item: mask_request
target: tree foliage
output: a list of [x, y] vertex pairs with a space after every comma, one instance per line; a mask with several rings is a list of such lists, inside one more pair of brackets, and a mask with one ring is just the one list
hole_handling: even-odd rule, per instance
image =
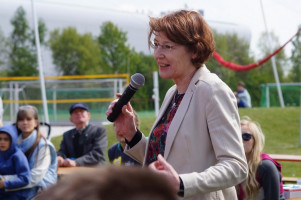
[[292, 63], [292, 67], [289, 73], [289, 79], [293, 82], [301, 82], [301, 38], [300, 33], [295, 40], [293, 42], [293, 46], [291, 59]]
[[5, 64], [6, 66], [8, 62], [9, 50], [10, 44], [8, 39], [5, 37], [1, 28], [0, 26], [0, 67], [1, 71], [0, 72], [3, 73], [5, 68]]
[[79, 34], [76, 29], [72, 27], [69, 27], [62, 30], [61, 32], [57, 29], [51, 32], [49, 41], [52, 52], [53, 61], [56, 66], [57, 70], [64, 75], [78, 75], [97, 74], [102, 72], [105, 73], [107, 72], [101, 69], [101, 57], [100, 50], [97, 43], [93, 38], [91, 34]]
[[[258, 47], [260, 50], [262, 57], [263, 58], [269, 55], [273, 52], [280, 47], [280, 45], [278, 37], [272, 32], [270, 33], [269, 33], [271, 40], [271, 44], [269, 44], [267, 33], [262, 33], [260, 38], [258, 42]], [[275, 82], [275, 79], [273, 71], [272, 61], [271, 59], [265, 63], [260, 67], [260, 71], [261, 75], [265, 76], [263, 82], [261, 83], [271, 83]], [[287, 65], [284, 51], [280, 51], [274, 56], [278, 74], [279, 78], [279, 79], [282, 83], [284, 79], [284, 67]]]
[[[26, 17], [25, 11], [23, 7], [19, 7], [11, 21], [11, 23], [13, 26], [13, 31], [10, 37], [11, 43], [11, 49], [9, 57], [10, 63], [9, 61], [8, 76], [35, 76], [38, 74], [36, 52], [35, 41], [35, 37], [34, 32], [29, 26]], [[42, 20], [39, 20], [39, 26], [38, 28], [40, 36], [40, 43], [43, 44], [45, 40], [45, 36], [47, 32], [46, 26]]]
[[[237, 72], [220, 65], [214, 58], [211, 58], [206, 64], [209, 69], [214, 73], [215, 73], [234, 91], [236, 90], [236, 86], [239, 81], [244, 81], [249, 92], [251, 96], [253, 105], [259, 105], [260, 98], [260, 94], [258, 78], [257, 73], [257, 68], [252, 70], [246, 71], [239, 71]], [[251, 52], [250, 53], [250, 48], [248, 42], [243, 39], [239, 38], [236, 34], [229, 34], [231, 33], [224, 34], [220, 34], [215, 32], [216, 50], [225, 60], [230, 61], [234, 63], [242, 65], [246, 65], [252, 63], [254, 63], [254, 59]]]
[[98, 40], [100, 48], [102, 55], [103, 63], [105, 68], [108, 73], [125, 73], [127, 72], [129, 55], [130, 55], [130, 47], [126, 44], [127, 40], [127, 33], [121, 30], [111, 22], [104, 22], [101, 26], [101, 32], [99, 36], [98, 35]]
[[[245, 71], [234, 71], [224, 67], [220, 65], [217, 61], [212, 58], [207, 63], [208, 68], [213, 72], [217, 74], [223, 81], [229, 85], [232, 90], [236, 90], [236, 85], [240, 80], [244, 81], [252, 99], [252, 106], [259, 106], [260, 102], [261, 94], [260, 85], [266, 83], [271, 83], [275, 82], [271, 60], [262, 65], [258, 67], [251, 70]], [[237, 64], [244, 65], [250, 64], [256, 62], [250, 50], [248, 42], [242, 39], [238, 38], [236, 34], [219, 34], [215, 32], [216, 50], [225, 60], [230, 61]], [[286, 59], [283, 50], [275, 56], [278, 73], [280, 80], [283, 81], [284, 79], [283, 67], [286, 65]], [[270, 51], [267, 43], [266, 34], [262, 34], [258, 46], [262, 55], [260, 59], [261, 59], [269, 55]], [[279, 47], [279, 43], [277, 37], [271, 32], [272, 42], [272, 47], [273, 51]]]
[[[250, 64], [255, 61], [250, 55], [249, 45], [247, 41], [238, 37], [237, 34], [231, 34], [229, 33], [225, 34], [221, 34], [214, 32], [215, 39], [216, 45], [216, 50], [225, 60], [242, 65]], [[225, 82], [232, 88], [235, 88], [238, 81], [242, 79], [245, 79], [246, 73], [238, 73], [225, 67], [220, 65], [213, 57], [207, 63], [208, 67], [211, 71], [211, 72], [215, 73]]]
[[[58, 71], [64, 75], [75, 75], [96, 74], [127, 73], [131, 75], [138, 72], [143, 74], [146, 80], [145, 85], [139, 89], [132, 102], [136, 110], [149, 110], [153, 109], [153, 71], [158, 70], [156, 62], [152, 55], [147, 55], [141, 52], [137, 52], [127, 44], [127, 33], [123, 31], [111, 22], [104, 22], [100, 27], [100, 33], [95, 39], [90, 33], [80, 34], [77, 32], [76, 28], [68, 27], [62, 30], [57, 29], [51, 32], [49, 42], [52, 53], [53, 61]], [[33, 31], [28, 26], [26, 19], [25, 11], [20, 6], [11, 21], [14, 28], [10, 38], [11, 42], [10, 58], [10, 62], [8, 74], [11, 76], [29, 76], [38, 75], [35, 48], [35, 43]], [[261, 93], [259, 84], [275, 82], [272, 66], [270, 61], [261, 66], [251, 70], [243, 72], [239, 72], [233, 71], [220, 65], [215, 59], [212, 58], [207, 61], [206, 65], [211, 72], [215, 73], [234, 90], [238, 81], [243, 80], [252, 98], [252, 102], [253, 106], [259, 106]], [[241, 65], [245, 65], [256, 62], [249, 46], [248, 42], [240, 38], [235, 34], [220, 34], [215, 31], [216, 50], [224, 59]], [[283, 51], [275, 55], [278, 73], [281, 83], [283, 80], [300, 82], [301, 44], [300, 37], [294, 43], [292, 58], [293, 66], [287, 79], [284, 78], [284, 68], [287, 64], [285, 55]], [[166, 92], [174, 82], [170, 80], [159, 78], [160, 101], [162, 102]], [[258, 46], [262, 55], [260, 59], [265, 57], [270, 54], [266, 41], [266, 35], [263, 33]], [[46, 44], [46, 39], [47, 31], [45, 23], [39, 19], [39, 28], [40, 40], [42, 44]], [[274, 50], [279, 47], [279, 42], [275, 34], [271, 33], [272, 39], [272, 49]], [[3, 39], [0, 33], [0, 52]], [[0, 64], [6, 62], [0, 56]]]

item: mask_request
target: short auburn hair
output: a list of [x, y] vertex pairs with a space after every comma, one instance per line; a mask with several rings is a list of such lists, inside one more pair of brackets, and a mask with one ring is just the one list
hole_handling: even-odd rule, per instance
[[191, 61], [196, 68], [198, 68], [207, 61], [215, 50], [215, 45], [213, 33], [210, 27], [205, 21], [200, 13], [195, 11], [181, 10], [164, 15], [163, 17], [156, 18], [150, 17], [149, 25], [150, 27], [148, 38], [148, 43], [150, 48], [152, 35], [156, 35], [157, 32], [164, 32], [169, 39], [173, 42], [178, 44], [185, 45], [189, 51], [196, 55]]

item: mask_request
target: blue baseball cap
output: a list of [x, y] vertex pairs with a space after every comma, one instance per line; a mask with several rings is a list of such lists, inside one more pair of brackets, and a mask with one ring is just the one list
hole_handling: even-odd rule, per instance
[[70, 107], [69, 112], [71, 115], [72, 113], [75, 109], [80, 108], [85, 110], [89, 112], [88, 106], [86, 104], [82, 103], [75, 103]]

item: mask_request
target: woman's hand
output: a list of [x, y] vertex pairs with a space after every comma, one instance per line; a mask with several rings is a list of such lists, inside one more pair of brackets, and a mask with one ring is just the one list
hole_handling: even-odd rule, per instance
[[176, 193], [179, 191], [180, 185], [180, 179], [178, 174], [172, 166], [165, 160], [161, 154], [159, 154], [157, 160], [158, 161], [155, 161], [149, 165], [149, 169], [150, 169], [155, 172], [160, 174], [161, 176], [166, 178], [167, 180], [171, 185], [174, 190], [175, 194]]
[[[118, 134], [122, 137], [126, 138], [129, 141], [131, 141], [137, 131], [137, 129], [135, 125], [135, 117], [134, 112], [132, 107], [129, 102], [126, 106], [125, 104], [122, 108], [122, 111], [114, 122], [115, 127], [118, 132]], [[112, 113], [112, 109], [115, 105], [118, 100], [117, 98], [116, 100], [112, 101], [108, 108], [107, 112], [106, 110], [106, 115], [108, 116]], [[120, 94], [116, 94], [117, 97], [119, 97], [122, 95]]]

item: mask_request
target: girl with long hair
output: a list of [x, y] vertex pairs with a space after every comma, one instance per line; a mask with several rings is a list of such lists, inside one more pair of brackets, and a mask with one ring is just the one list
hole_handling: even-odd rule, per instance
[[26, 188], [30, 191], [27, 199], [31, 199], [40, 191], [57, 182], [57, 166], [56, 151], [52, 143], [44, 137], [41, 133], [39, 128], [38, 111], [36, 107], [30, 105], [20, 106], [17, 115], [16, 125], [20, 134], [18, 138], [18, 145], [25, 154], [28, 160], [29, 165], [31, 172], [31, 178], [30, 183], [26, 186], [19, 189], [24, 189]]
[[270, 157], [269, 155], [263, 153], [265, 138], [259, 123], [252, 121], [248, 116], [244, 116], [241, 121], [241, 127], [243, 143], [248, 165], [248, 176], [246, 180], [237, 186], [238, 199], [241, 200], [257, 199], [259, 200], [263, 199], [284, 200], [283, 191], [281, 171], [281, 165]]

